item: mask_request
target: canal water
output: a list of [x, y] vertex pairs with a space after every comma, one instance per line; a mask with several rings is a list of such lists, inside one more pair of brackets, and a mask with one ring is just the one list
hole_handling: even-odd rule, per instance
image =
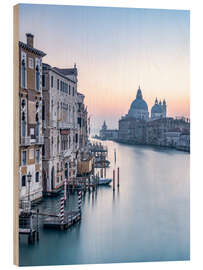
[[[40, 241], [32, 245], [27, 245], [27, 238], [20, 237], [20, 265], [26, 266], [35, 265], [87, 264], [98, 263], [160, 261], [183, 260], [190, 260], [190, 233], [189, 206], [190, 202], [189, 193], [189, 163], [190, 155], [184, 152], [162, 148], [142, 146], [131, 146], [104, 140], [103, 144], [108, 146], [108, 158], [111, 162], [111, 166], [107, 171], [107, 176], [112, 177], [112, 172], [114, 168], [120, 167], [120, 188], [112, 192], [112, 186], [99, 187], [96, 194], [87, 192], [82, 201], [82, 221], [66, 231], [58, 231], [44, 230], [41, 223], [40, 232]], [[58, 204], [59, 197], [45, 199], [38, 207], [45, 212], [55, 212]], [[77, 208], [77, 196], [71, 195], [66, 207], [73, 210]], [[116, 149], [116, 164], [114, 160], [114, 149]]]

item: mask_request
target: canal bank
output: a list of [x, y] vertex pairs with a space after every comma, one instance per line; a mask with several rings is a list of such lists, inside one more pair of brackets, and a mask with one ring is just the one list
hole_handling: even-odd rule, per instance
[[[26, 239], [20, 239], [20, 265], [44, 265], [67, 264], [96, 263], [147, 261], [182, 260], [188, 260], [190, 255], [189, 240], [189, 154], [175, 150], [144, 146], [133, 146], [116, 143], [112, 141], [101, 142], [108, 147], [108, 158], [111, 162], [111, 166], [107, 171], [107, 177], [112, 177], [113, 169], [120, 166], [120, 187], [113, 192], [111, 187], [99, 187], [96, 193], [87, 193], [82, 198], [82, 221], [66, 231], [58, 232], [44, 229], [40, 225], [40, 242], [28, 247]], [[38, 206], [42, 211], [55, 209], [58, 198], [47, 198]], [[77, 205], [77, 194], [71, 196], [66, 206], [67, 209], [75, 209]], [[114, 161], [114, 152], [116, 148], [116, 165]]]

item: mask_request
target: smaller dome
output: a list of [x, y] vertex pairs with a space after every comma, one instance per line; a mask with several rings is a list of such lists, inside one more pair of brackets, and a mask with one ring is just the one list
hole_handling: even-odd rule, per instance
[[162, 113], [163, 111], [162, 112], [162, 107], [158, 104], [157, 103], [152, 107], [151, 112], [152, 113]]

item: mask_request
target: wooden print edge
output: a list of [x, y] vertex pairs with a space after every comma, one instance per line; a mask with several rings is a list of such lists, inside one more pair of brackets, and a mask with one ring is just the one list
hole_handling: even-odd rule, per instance
[[18, 194], [19, 193], [18, 188], [18, 181], [19, 159], [19, 117], [18, 99], [19, 69], [19, 51], [18, 47], [19, 33], [19, 6], [15, 5], [13, 8], [13, 263], [19, 267], [19, 248], [18, 225], [18, 213], [19, 209]]

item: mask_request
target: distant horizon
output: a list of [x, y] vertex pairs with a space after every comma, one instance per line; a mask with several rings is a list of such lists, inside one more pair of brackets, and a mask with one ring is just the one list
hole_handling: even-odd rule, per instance
[[131, 103], [136, 97], [137, 89], [140, 84], [143, 96], [148, 105], [150, 113], [156, 97], [160, 100], [166, 99], [167, 105], [167, 116], [172, 117], [181, 116], [190, 118], [190, 103], [189, 52], [189, 11], [181, 10], [172, 10], [100, 7], [47, 5], [29, 4], [19, 4], [19, 40], [26, 42], [25, 33], [30, 32], [34, 35], [34, 46], [47, 54], [42, 61], [56, 67], [72, 67], [76, 62], [78, 70], [78, 91], [85, 95], [85, 102], [95, 130], [99, 129], [105, 119], [109, 128], [117, 128], [120, 117], [128, 113]]

